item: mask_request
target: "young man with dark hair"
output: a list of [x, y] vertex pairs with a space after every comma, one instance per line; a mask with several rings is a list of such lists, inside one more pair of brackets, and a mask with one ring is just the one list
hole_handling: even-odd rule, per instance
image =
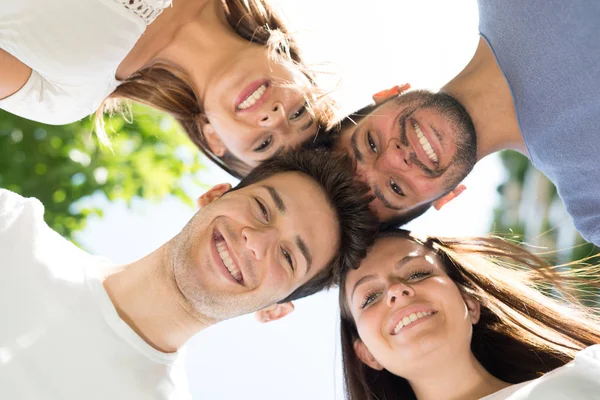
[[597, 129], [600, 124], [600, 36], [600, 2], [588, 0], [569, 1], [505, 1], [479, 0], [479, 23], [481, 36], [478, 48], [469, 64], [437, 93], [418, 91], [396, 94], [386, 93], [376, 99], [376, 106], [365, 110], [352, 118], [357, 124], [347, 124], [338, 137], [336, 147], [350, 154], [355, 161], [359, 178], [369, 184], [375, 197], [372, 207], [382, 221], [419, 215], [414, 208], [425, 209], [434, 202], [444, 203], [458, 195], [457, 186], [479, 160], [497, 151], [508, 149], [521, 152], [555, 184], [562, 199], [577, 228], [587, 240], [600, 245], [600, 176], [597, 165], [598, 141]]
[[293, 306], [285, 301], [309, 295], [331, 285], [341, 269], [356, 266], [364, 255], [377, 227], [376, 219], [368, 210], [367, 187], [353, 181], [349, 160], [320, 152], [297, 152], [264, 163], [232, 190], [226, 185], [215, 186], [201, 198], [202, 207], [178, 235], [144, 258], [124, 266], [116, 266], [83, 252], [51, 230], [43, 221], [43, 207], [36, 199], [27, 199], [6, 190], [0, 190], [0, 305], [0, 397], [14, 399], [173, 399], [188, 398], [179, 350], [189, 338], [205, 328], [229, 318], [263, 309], [263, 320], [279, 319], [292, 311]]

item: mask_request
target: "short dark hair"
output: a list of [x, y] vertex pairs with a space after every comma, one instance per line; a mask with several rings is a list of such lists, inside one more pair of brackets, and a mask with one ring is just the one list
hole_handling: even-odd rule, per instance
[[391, 217], [386, 220], [381, 222], [381, 230], [385, 230], [395, 228], [400, 228], [422, 215], [431, 208], [433, 202], [428, 202], [411, 209], [400, 215], [395, 216]]
[[291, 172], [299, 172], [315, 180], [325, 193], [330, 206], [334, 209], [339, 225], [339, 249], [323, 270], [309, 281], [297, 289], [281, 302], [292, 301], [315, 293], [336, 284], [340, 275], [348, 268], [357, 268], [372, 242], [378, 227], [377, 219], [369, 210], [369, 189], [365, 184], [355, 181], [351, 160], [344, 154], [335, 154], [323, 149], [301, 150], [282, 154], [265, 162], [251, 171], [233, 190], [237, 190], [266, 179], [278, 173]]

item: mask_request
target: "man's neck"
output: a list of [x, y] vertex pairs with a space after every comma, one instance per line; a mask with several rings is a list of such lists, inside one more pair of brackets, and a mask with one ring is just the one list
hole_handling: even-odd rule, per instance
[[133, 263], [116, 269], [104, 279], [103, 284], [120, 317], [141, 337], [154, 348], [163, 352], [174, 352], [181, 348], [185, 342], [198, 332], [216, 322], [206, 319], [196, 313], [181, 293], [176, 284], [171, 263], [168, 257], [168, 243], [144, 258]]
[[417, 399], [422, 400], [446, 399], [451, 400], [476, 400], [496, 392], [511, 385], [502, 381], [490, 374], [476, 359], [473, 354], [469, 351], [468, 355], [462, 359], [453, 357], [451, 362], [438, 363], [437, 367], [429, 368], [417, 374], [415, 379], [409, 379], [409, 382], [416, 395]]
[[453, 79], [443, 87], [442, 91], [456, 98], [466, 109], [473, 121], [477, 135], [478, 148], [477, 155], [478, 161], [488, 155], [501, 150], [508, 149], [515, 150], [527, 156], [526, 147], [518, 125], [512, 96], [505, 78], [496, 61], [493, 53], [484, 39], [480, 38], [477, 50], [469, 64]]

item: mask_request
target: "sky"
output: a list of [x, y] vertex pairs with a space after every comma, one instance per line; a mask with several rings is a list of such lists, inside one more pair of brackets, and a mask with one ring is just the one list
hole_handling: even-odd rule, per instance
[[[321, 78], [325, 85], [330, 85], [342, 111], [347, 113], [366, 105], [374, 92], [408, 81], [415, 88], [437, 89], [459, 72], [470, 60], [478, 41], [476, 1], [380, 0], [277, 0], [277, 4], [300, 42], [305, 59], [314, 64], [315, 69], [329, 71]], [[320, 400], [343, 399], [338, 328], [337, 291], [332, 290], [298, 301], [292, 315], [275, 322], [260, 324], [250, 315], [223, 322], [198, 334], [187, 344], [186, 361], [190, 389], [195, 400], [255, 399], [268, 400]], [[91, 200], [105, 208], [104, 218], [90, 219], [87, 227], [77, 238], [92, 253], [105, 256], [117, 263], [131, 262], [149, 253], [178, 233], [196, 211], [172, 197], [157, 204], [135, 200], [130, 208], [121, 203], [109, 204], [99, 196]], [[487, 233], [492, 223], [492, 210], [499, 200], [496, 188], [507, 177], [497, 156], [489, 156], [478, 164], [465, 182], [468, 190], [440, 211], [431, 210], [408, 227], [419, 232], [434, 235], [475, 235]], [[213, 166], [199, 176], [204, 185], [236, 181]], [[205, 188], [190, 185], [187, 190], [191, 196], [199, 196]]]

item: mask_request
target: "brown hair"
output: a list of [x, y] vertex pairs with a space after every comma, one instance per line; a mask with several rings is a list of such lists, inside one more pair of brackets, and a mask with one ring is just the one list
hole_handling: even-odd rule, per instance
[[334, 256], [328, 263], [323, 270], [308, 282], [296, 290], [281, 302], [292, 301], [312, 294], [329, 287], [339, 280], [340, 275], [346, 268], [356, 268], [360, 263], [372, 241], [377, 228], [377, 221], [375, 217], [369, 210], [368, 188], [364, 184], [354, 181], [350, 159], [344, 155], [333, 155], [326, 151], [322, 150], [301, 150], [294, 152], [289, 152], [265, 162], [251, 171], [233, 190], [237, 190], [268, 178], [274, 174], [286, 172], [297, 172], [307, 175], [317, 182], [324, 192], [330, 206], [334, 209], [339, 226], [339, 238], [331, 238], [332, 243], [337, 239], [339, 246]]
[[[429, 238], [423, 241], [413, 238], [408, 232], [401, 230], [392, 230], [382, 233], [380, 237], [400, 237], [414, 241], [434, 251], [443, 263], [447, 273], [461, 290], [475, 298], [481, 305], [480, 321], [473, 328], [471, 349], [478, 361], [494, 376], [509, 383], [519, 383], [536, 378], [572, 360], [576, 352], [586, 347], [600, 342], [600, 320], [591, 309], [582, 305], [570, 295], [569, 288], [584, 281], [589, 285], [598, 286], [598, 268], [584, 265], [566, 270], [553, 267], [520, 246], [497, 237], [465, 238]], [[408, 381], [385, 370], [377, 371], [368, 367], [356, 356], [353, 346], [355, 340], [359, 338], [358, 331], [347, 305], [343, 276], [341, 281], [340, 294], [342, 350], [345, 385], [348, 399], [373, 400], [416, 399]], [[558, 300], [558, 295], [569, 296], [570, 301]]]
[[[212, 161], [236, 178], [241, 178], [247, 174], [251, 168], [228, 151], [221, 157], [216, 156], [210, 149], [201, 129], [202, 124], [208, 122], [201, 103], [188, 76], [177, 68], [161, 63], [157, 63], [137, 71], [121, 83], [96, 112], [96, 129], [102, 140], [106, 141], [102, 115], [104, 111], [116, 108], [113, 100], [126, 99], [145, 104], [170, 114], [179, 122], [193, 143]], [[308, 78], [312, 85], [316, 86], [314, 77], [302, 63], [297, 44], [290, 36], [282, 20], [268, 4], [265, 0], [221, 0], [227, 21], [234, 31], [243, 38], [251, 42], [266, 46], [271, 50], [272, 55], [290, 62], [303, 72]], [[313, 113], [322, 112], [316, 117], [325, 119], [330, 112], [327, 106], [322, 110], [308, 108]], [[327, 101], [323, 99], [320, 104], [327, 105]]]

